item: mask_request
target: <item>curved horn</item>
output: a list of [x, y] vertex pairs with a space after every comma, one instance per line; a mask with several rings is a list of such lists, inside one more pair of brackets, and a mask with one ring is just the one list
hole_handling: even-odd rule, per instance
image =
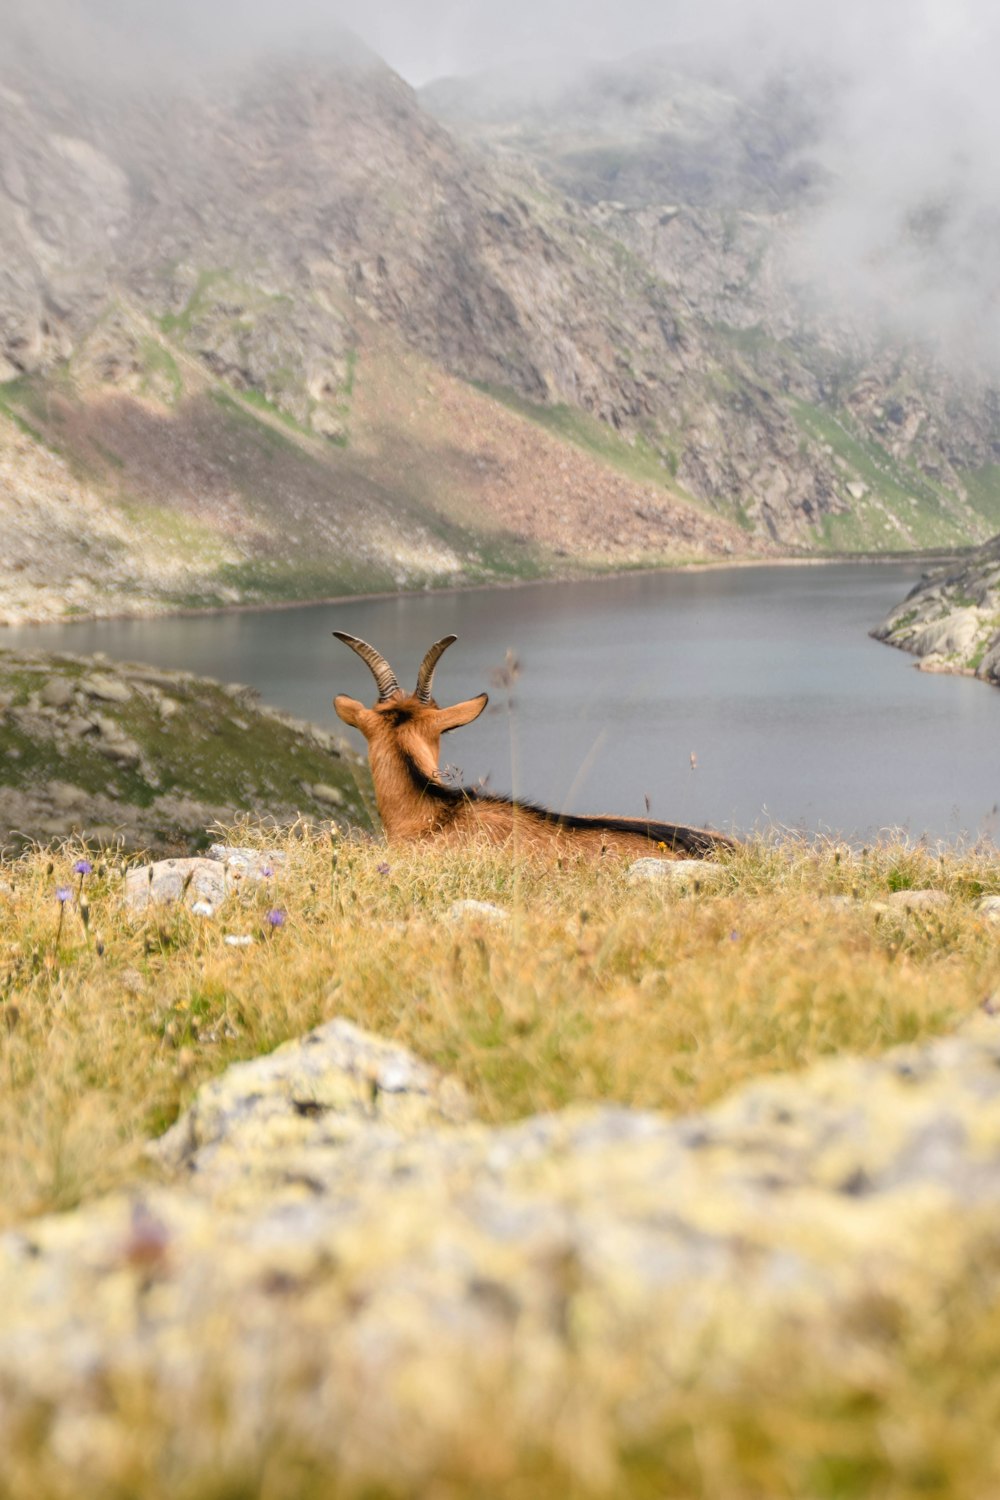
[[446, 649], [457, 640], [457, 635], [451, 634], [442, 638], [429, 648], [418, 671], [415, 695], [420, 702], [425, 704], [430, 701], [433, 676], [438, 661]]
[[347, 633], [334, 630], [333, 635], [358, 654], [371, 670], [379, 691], [379, 702], [385, 701], [401, 690], [393, 671], [383, 656], [372, 646], [363, 640]]

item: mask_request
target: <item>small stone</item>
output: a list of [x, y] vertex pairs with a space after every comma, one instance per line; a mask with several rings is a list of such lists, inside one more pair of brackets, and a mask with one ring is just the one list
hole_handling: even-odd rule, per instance
[[977, 904], [977, 910], [987, 921], [1000, 923], [1000, 895], [989, 895], [981, 897]]
[[906, 890], [893, 892], [885, 897], [885, 903], [890, 909], [915, 911], [945, 908], [949, 903], [949, 898], [946, 892], [933, 889], [920, 889], [918, 890]]
[[201, 899], [193, 902], [191, 906], [191, 912], [195, 915], [209, 918], [214, 917], [215, 909], [211, 903]]
[[224, 944], [231, 947], [238, 948], [245, 948], [253, 945], [254, 940], [251, 935], [241, 934], [227, 934], [224, 938]]
[[103, 739], [97, 746], [98, 751], [107, 758], [127, 767], [133, 767], [138, 765], [143, 757], [139, 746], [135, 741], [123, 736], [114, 740]]
[[45, 706], [58, 709], [68, 707], [73, 701], [75, 693], [75, 684], [66, 678], [58, 677], [53, 677], [44, 684], [39, 695], [40, 702]]
[[472, 918], [478, 918], [494, 923], [501, 923], [509, 920], [509, 912], [494, 904], [472, 899], [455, 901], [448, 911], [448, 919], [453, 922], [459, 922]]
[[678, 890], [689, 889], [718, 881], [723, 872], [722, 867], [703, 860], [677, 860], [643, 857], [631, 863], [627, 875], [629, 882], [635, 884], [646, 882], [663, 882]]
[[119, 679], [103, 673], [95, 673], [80, 679], [79, 687], [86, 695], [99, 701], [115, 703], [126, 703], [132, 699], [132, 690], [126, 683]]
[[207, 852], [207, 857], [224, 865], [229, 874], [238, 878], [265, 879], [277, 869], [285, 865], [286, 856], [283, 850], [262, 850], [246, 847], [231, 847], [219, 844], [212, 844]]
[[78, 809], [86, 805], [90, 799], [88, 793], [78, 786], [58, 780], [52, 780], [47, 785], [46, 791], [50, 800], [57, 809], [66, 810]]
[[344, 802], [344, 794], [337, 788], [324, 783], [317, 783], [311, 785], [308, 789], [313, 797], [318, 801], [325, 804], [340, 807]]

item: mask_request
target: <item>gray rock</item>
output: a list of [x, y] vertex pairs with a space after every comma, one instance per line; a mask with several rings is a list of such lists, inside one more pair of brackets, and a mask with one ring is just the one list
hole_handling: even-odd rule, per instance
[[137, 742], [121, 734], [114, 738], [102, 738], [97, 746], [98, 751], [107, 758], [126, 767], [134, 767], [139, 765], [142, 759], [142, 751]]
[[132, 697], [132, 690], [126, 682], [119, 678], [103, 673], [93, 673], [80, 679], [79, 688], [89, 697], [99, 701], [122, 704], [130, 701]]
[[[368, 1127], [375, 1121], [395, 1123], [399, 1128], [465, 1121], [471, 1112], [462, 1086], [400, 1047], [366, 1032], [338, 1017], [268, 1055], [231, 1067], [222, 1077], [204, 1086], [186, 1115], [150, 1148], [150, 1155], [173, 1168], [196, 1165], [201, 1174], [213, 1160], [216, 1171], [225, 1176], [233, 1165], [240, 1175], [253, 1171], [259, 1149], [279, 1140], [322, 1147], [341, 1138], [346, 1120]], [[221, 1156], [223, 1150], [236, 1153], [232, 1163]]]
[[184, 898], [189, 906], [200, 900], [208, 902], [214, 909], [224, 901], [230, 885], [225, 870], [217, 861], [201, 858], [178, 858], [158, 861], [153, 864], [129, 869], [125, 881], [124, 899], [127, 909], [137, 913], [146, 910], [150, 904], [165, 904]]
[[1000, 922], [1000, 895], [987, 895], [980, 898], [977, 904], [977, 910], [988, 920], [992, 922]]
[[678, 891], [690, 890], [718, 884], [724, 872], [722, 867], [705, 860], [667, 859], [645, 857], [634, 861], [628, 866], [627, 878], [630, 883], [661, 882]]
[[233, 847], [212, 843], [207, 852], [207, 857], [224, 865], [229, 876], [235, 878], [268, 879], [266, 872], [273, 873], [285, 867], [287, 861], [285, 852], [280, 850], [263, 850], [246, 847]]
[[67, 678], [59, 677], [52, 677], [44, 684], [39, 693], [40, 702], [47, 707], [59, 709], [68, 707], [74, 700], [76, 689], [76, 684]]
[[317, 801], [328, 805], [339, 807], [343, 805], [345, 800], [343, 792], [339, 788], [323, 783], [314, 783], [307, 789]]
[[507, 910], [494, 904], [472, 899], [465, 899], [454, 902], [449, 909], [448, 916], [449, 920], [457, 923], [472, 919], [479, 919], [494, 923], [506, 922], [510, 915]]
[[50, 800], [57, 809], [74, 810], [84, 808], [90, 800], [90, 794], [78, 786], [58, 780], [53, 780], [47, 783], [46, 792]]
[[918, 889], [916, 890], [903, 890], [890, 893], [883, 898], [882, 904], [890, 909], [900, 909], [912, 911], [922, 911], [946, 908], [950, 898], [946, 892], [932, 889]]

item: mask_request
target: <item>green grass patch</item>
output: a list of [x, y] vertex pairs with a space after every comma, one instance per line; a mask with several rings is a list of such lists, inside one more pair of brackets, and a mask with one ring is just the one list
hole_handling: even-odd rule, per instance
[[191, 330], [194, 321], [202, 309], [211, 288], [230, 275], [228, 268], [204, 270], [198, 274], [195, 286], [182, 310], [178, 314], [167, 313], [158, 320], [161, 330], [164, 334], [186, 336]]
[[182, 376], [176, 360], [170, 350], [153, 338], [144, 338], [141, 345], [143, 358], [147, 373], [143, 389], [148, 389], [154, 377], [158, 377], [169, 387], [171, 404], [175, 404], [181, 400], [184, 390]]
[[19, 408], [26, 407], [36, 415], [39, 402], [39, 395], [29, 376], [24, 376], [0, 385], [0, 410], [18, 429], [22, 434], [43, 447], [52, 447], [42, 432], [28, 421]]
[[251, 387], [239, 391], [238, 396], [240, 400], [278, 419], [291, 430], [308, 437], [314, 436], [310, 429], [298, 421], [286, 410], [272, 401], [263, 392]]
[[[847, 411], [834, 412], [802, 401], [792, 402], [793, 415], [808, 438], [830, 448], [843, 463], [843, 484], [859, 481], [872, 493], [859, 500], [849, 499], [850, 512], [824, 517], [824, 542], [835, 549], [869, 548], [895, 550], [908, 544], [917, 548], [968, 544], [969, 535], [960, 518], [945, 503], [944, 493], [915, 469], [894, 459], [888, 450], [861, 429]], [[886, 511], [899, 518], [905, 528], [904, 536], [887, 520]]]
[[960, 478], [967, 492], [969, 506], [987, 522], [992, 532], [1000, 530], [1000, 465], [990, 464], [975, 470], [961, 471]]

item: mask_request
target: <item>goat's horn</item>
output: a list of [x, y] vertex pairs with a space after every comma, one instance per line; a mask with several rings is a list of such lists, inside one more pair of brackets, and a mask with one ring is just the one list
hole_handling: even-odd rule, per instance
[[379, 693], [379, 703], [387, 700], [400, 690], [395, 674], [383, 656], [372, 646], [363, 640], [352, 635], [339, 631], [334, 631], [333, 635], [358, 654], [371, 670], [377, 684]]
[[415, 695], [420, 702], [425, 704], [430, 701], [433, 676], [437, 663], [444, 652], [457, 638], [453, 633], [440, 639], [428, 650], [418, 671]]

